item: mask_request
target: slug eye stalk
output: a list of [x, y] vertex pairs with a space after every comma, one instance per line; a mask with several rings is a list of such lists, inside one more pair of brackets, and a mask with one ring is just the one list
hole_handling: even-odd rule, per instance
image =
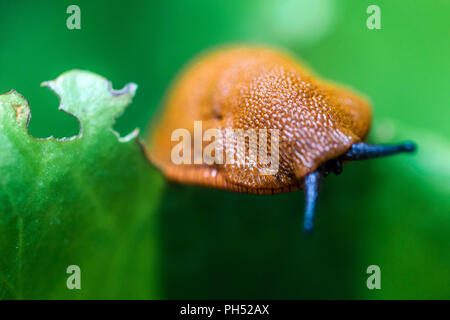
[[411, 153], [416, 150], [416, 145], [412, 142], [408, 141], [400, 144], [390, 145], [378, 145], [362, 143], [357, 143], [353, 144], [349, 150], [343, 155], [343, 160], [355, 161], [356, 160], [362, 160], [380, 157], [406, 152]]
[[335, 160], [329, 161], [314, 172], [306, 176], [304, 181], [305, 201], [305, 210], [303, 226], [305, 233], [309, 234], [313, 231], [314, 225], [313, 219], [318, 197], [319, 184], [322, 178], [327, 176], [332, 171], [337, 175], [342, 172], [342, 161], [355, 161], [381, 157], [392, 155], [399, 153], [410, 153], [415, 152], [417, 147], [413, 142], [408, 141], [400, 144], [386, 145], [380, 145], [361, 143], [354, 143], [351, 147], [344, 155]]

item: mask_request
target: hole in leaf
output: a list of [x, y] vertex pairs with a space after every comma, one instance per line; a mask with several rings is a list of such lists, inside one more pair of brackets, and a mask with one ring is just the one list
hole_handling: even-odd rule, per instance
[[[153, 105], [144, 99], [148, 98], [144, 94], [142, 87], [138, 87], [137, 93], [130, 104], [127, 107], [122, 114], [118, 115], [115, 119], [115, 122], [113, 126], [113, 130], [121, 137], [125, 137], [135, 130], [136, 128], [140, 128], [140, 134], [142, 135], [147, 125], [150, 118], [148, 104]], [[126, 84], [126, 83], [122, 85], [120, 82], [114, 83], [113, 81], [113, 89], [119, 90], [123, 88]]]
[[76, 117], [70, 115], [58, 109], [59, 105], [59, 99], [53, 92], [45, 88], [40, 88], [37, 91], [23, 96], [30, 97], [29, 102], [32, 116], [28, 128], [30, 135], [37, 138], [46, 138], [52, 136], [59, 139], [64, 138], [68, 138], [79, 135], [80, 129], [80, 125]]

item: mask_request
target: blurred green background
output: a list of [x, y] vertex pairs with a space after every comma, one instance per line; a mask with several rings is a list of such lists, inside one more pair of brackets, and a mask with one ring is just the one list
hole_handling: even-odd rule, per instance
[[[106, 77], [118, 88], [131, 81], [140, 84], [134, 103], [117, 122], [115, 129], [125, 135], [137, 126], [145, 130], [158, 108], [167, 87], [178, 70], [195, 55], [212, 46], [236, 42], [263, 43], [288, 49], [304, 60], [322, 76], [351, 86], [368, 96], [373, 103], [374, 121], [370, 142], [389, 142], [410, 139], [418, 143], [419, 151], [415, 156], [405, 155], [353, 164], [345, 167], [344, 174], [327, 178], [321, 191], [315, 234], [308, 238], [300, 231], [304, 201], [302, 192], [270, 196], [252, 196], [194, 187], [165, 184], [148, 192], [159, 192], [159, 197], [149, 196], [156, 209], [152, 218], [157, 227], [147, 232], [155, 246], [148, 258], [138, 245], [120, 250], [138, 250], [145, 261], [131, 272], [115, 273], [101, 272], [110, 267], [105, 251], [96, 261], [99, 270], [80, 293], [65, 292], [67, 298], [267, 298], [271, 299], [320, 298], [329, 299], [450, 298], [450, 26], [448, 18], [450, 2], [446, 0], [422, 1], [253, 0], [154, 1], [11, 1], [1, 0], [0, 5], [0, 93], [15, 88], [29, 100], [33, 117], [28, 128], [35, 137], [75, 135], [79, 129], [75, 119], [57, 110], [58, 99], [51, 91], [39, 87], [40, 82], [55, 78], [64, 71], [76, 68], [90, 70]], [[66, 29], [66, 8], [72, 4], [80, 5], [82, 30]], [[366, 8], [374, 3], [381, 8], [381, 30], [368, 30]], [[366, 268], [373, 263], [381, 268], [381, 290], [368, 290]], [[105, 289], [95, 285], [102, 275], [111, 276], [108, 290], [117, 294], [104, 294]], [[157, 283], [141, 283], [148, 278], [148, 272], [156, 272]], [[143, 233], [142, 226], [136, 226], [136, 232]], [[155, 172], [155, 184], [160, 176]]]

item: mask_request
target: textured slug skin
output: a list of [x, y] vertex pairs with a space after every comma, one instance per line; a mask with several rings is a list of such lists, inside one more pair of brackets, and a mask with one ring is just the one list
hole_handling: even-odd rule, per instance
[[[285, 54], [268, 48], [252, 47], [232, 47], [211, 52], [198, 58], [183, 71], [168, 92], [160, 117], [153, 123], [149, 138], [150, 147], [148, 151], [149, 158], [163, 173], [170, 180], [185, 183], [219, 188], [233, 191], [265, 194], [296, 190], [302, 187], [304, 175], [314, 171], [324, 162], [342, 155], [354, 142], [364, 141], [370, 128], [371, 116], [370, 107], [366, 101], [352, 92], [319, 79], [297, 61]], [[257, 129], [278, 129], [280, 134], [279, 151], [279, 169], [276, 175], [261, 175], [260, 164], [241, 166], [226, 164], [174, 165], [171, 160], [171, 149], [180, 142], [171, 140], [171, 134], [175, 129], [184, 128], [190, 131], [193, 138], [194, 121], [201, 121], [203, 133], [210, 128]], [[266, 140], [270, 151], [270, 139]], [[211, 142], [204, 142], [205, 147]]]

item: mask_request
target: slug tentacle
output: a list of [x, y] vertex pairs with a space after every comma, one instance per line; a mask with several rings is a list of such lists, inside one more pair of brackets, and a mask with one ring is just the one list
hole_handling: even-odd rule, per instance
[[304, 182], [305, 198], [306, 199], [304, 221], [303, 225], [305, 233], [310, 233], [313, 231], [314, 225], [313, 219], [318, 196], [319, 186], [321, 178], [321, 174], [319, 170], [314, 172], [307, 175]]

